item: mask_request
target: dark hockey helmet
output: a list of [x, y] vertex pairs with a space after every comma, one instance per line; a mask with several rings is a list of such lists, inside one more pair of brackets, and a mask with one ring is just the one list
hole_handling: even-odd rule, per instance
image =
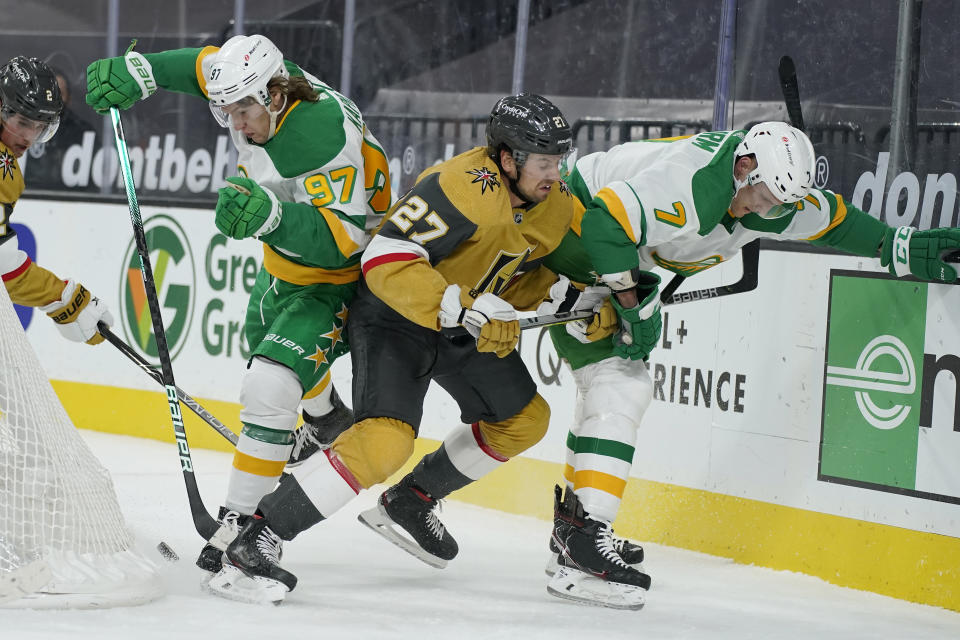
[[567, 120], [555, 105], [540, 95], [529, 93], [522, 93], [501, 98], [492, 109], [486, 132], [488, 148], [497, 161], [497, 151], [504, 147], [508, 148], [513, 154], [519, 166], [523, 165], [529, 153], [552, 155], [568, 153], [572, 146], [572, 132]]
[[4, 122], [16, 113], [34, 122], [46, 124], [37, 139], [42, 142], [49, 140], [56, 131], [64, 106], [59, 87], [53, 70], [40, 59], [19, 56], [10, 60], [0, 70], [0, 108]]

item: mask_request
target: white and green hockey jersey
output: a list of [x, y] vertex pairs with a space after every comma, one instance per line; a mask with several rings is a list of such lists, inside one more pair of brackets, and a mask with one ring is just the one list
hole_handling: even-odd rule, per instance
[[[351, 101], [288, 60], [285, 65], [292, 76], [304, 76], [320, 94], [318, 102], [294, 101], [278, 122], [274, 136], [263, 145], [250, 142], [242, 133], [230, 128], [229, 133], [238, 153], [238, 171], [274, 193], [281, 203], [282, 217], [278, 228], [260, 238], [264, 243], [264, 268], [271, 274], [285, 281], [302, 285], [326, 282], [338, 284], [357, 280], [359, 276], [359, 257], [369, 241], [371, 230], [377, 226], [391, 203], [387, 158], [375, 137], [366, 129], [359, 111]], [[182, 49], [146, 55], [160, 87], [206, 98], [205, 80], [216, 46], [200, 49]]]
[[[733, 170], [735, 151], [746, 131], [706, 132], [678, 139], [629, 142], [579, 159], [566, 182], [588, 209], [572, 232], [582, 237], [583, 247], [560, 247], [572, 255], [553, 255], [548, 263], [568, 275], [587, 258], [592, 262], [594, 273], [617, 273], [636, 267], [649, 270], [656, 265], [687, 277], [736, 256], [742, 246], [755, 239], [802, 240], [836, 247], [858, 255], [875, 256], [886, 226], [854, 207], [833, 191], [816, 189], [797, 204], [794, 212], [772, 221], [751, 213], [737, 219], [727, 210], [735, 193]], [[586, 274], [581, 271], [577, 279], [582, 281]]]

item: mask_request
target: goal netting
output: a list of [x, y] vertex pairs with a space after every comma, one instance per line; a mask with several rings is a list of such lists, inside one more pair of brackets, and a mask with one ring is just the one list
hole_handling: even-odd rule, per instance
[[156, 566], [137, 552], [121, 512], [110, 475], [86, 446], [58, 399], [22, 329], [4, 285], [0, 287], [0, 607], [52, 608], [117, 606], [143, 603], [162, 595]]

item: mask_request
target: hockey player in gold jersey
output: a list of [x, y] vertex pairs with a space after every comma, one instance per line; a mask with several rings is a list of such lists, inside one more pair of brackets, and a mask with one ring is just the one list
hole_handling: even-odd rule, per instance
[[17, 56], [0, 68], [0, 275], [13, 302], [25, 306], [38, 307], [52, 318], [63, 335], [71, 340], [96, 344], [104, 340], [97, 330], [97, 322], [103, 321], [110, 326], [113, 320], [105, 304], [73, 279], [63, 280], [37, 264], [19, 247], [17, 237], [10, 220], [15, 206], [26, 187], [18, 160], [33, 144], [48, 141], [56, 132], [63, 103], [53, 71], [39, 59]]
[[[363, 489], [383, 481], [403, 465], [412, 453], [422, 416], [424, 396], [432, 379], [457, 400], [464, 425], [455, 428], [437, 451], [425, 457], [410, 475], [379, 497], [378, 508], [362, 515], [362, 521], [438, 568], [457, 554], [457, 545], [433, 512], [438, 500], [477, 479], [537, 442], [546, 432], [550, 411], [515, 348], [520, 333], [516, 310], [536, 310], [558, 277], [539, 263], [564, 237], [578, 205], [559, 178], [558, 165], [571, 146], [571, 131], [559, 109], [541, 96], [522, 94], [501, 99], [491, 113], [487, 148], [476, 148], [422, 173], [414, 187], [394, 206], [361, 259], [365, 279], [350, 312], [349, 326], [353, 372], [353, 399], [357, 423], [337, 438], [330, 449], [310, 458], [260, 501], [256, 518], [248, 523], [225, 552], [224, 571], [210, 585], [223, 584], [228, 598], [246, 583], [265, 585], [280, 596], [296, 585], [296, 578], [278, 565], [279, 558], [261, 552], [275, 538], [288, 540], [337, 511]], [[392, 529], [401, 525], [417, 542], [408, 541]]]

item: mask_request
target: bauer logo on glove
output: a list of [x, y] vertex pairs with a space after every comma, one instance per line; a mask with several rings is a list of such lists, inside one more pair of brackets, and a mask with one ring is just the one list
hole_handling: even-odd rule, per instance
[[97, 332], [97, 323], [102, 321], [109, 326], [113, 324], [113, 318], [106, 306], [99, 298], [93, 297], [86, 288], [72, 280], [68, 280], [59, 299], [39, 308], [54, 320], [58, 329], [64, 337], [77, 342], [83, 342], [93, 345], [103, 341], [103, 337]]

